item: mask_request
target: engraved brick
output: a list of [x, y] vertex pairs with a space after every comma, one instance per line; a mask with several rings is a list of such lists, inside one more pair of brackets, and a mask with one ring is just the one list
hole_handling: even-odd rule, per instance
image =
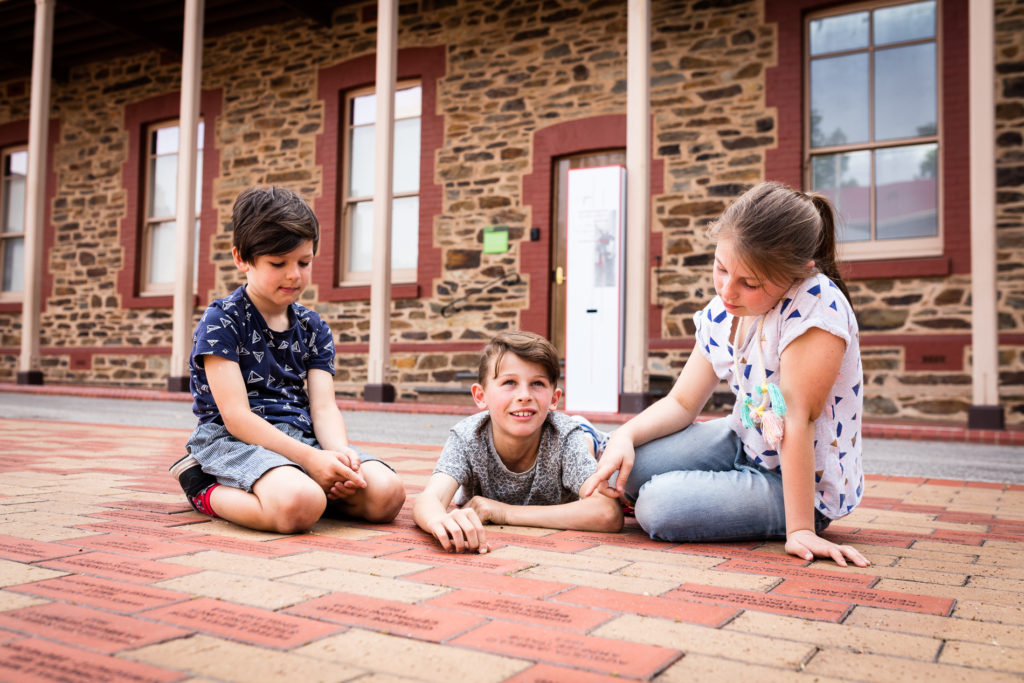
[[120, 534], [104, 534], [95, 536], [79, 537], [66, 543], [74, 546], [96, 550], [109, 551], [113, 553], [130, 555], [150, 559], [159, 559], [183, 554], [188, 550], [181, 545], [152, 539], [142, 539]]
[[437, 567], [403, 577], [407, 580], [460, 588], [484, 590], [497, 593], [537, 598], [547, 597], [571, 587], [568, 583], [549, 581], [477, 571], [445, 567]]
[[315, 621], [272, 611], [228, 603], [208, 598], [198, 598], [188, 602], [149, 610], [140, 614], [152, 619], [171, 623], [205, 633], [223, 636], [273, 648], [288, 649], [337, 631], [337, 626], [320, 621]]
[[100, 610], [61, 603], [49, 603], [0, 613], [0, 626], [76, 646], [110, 653], [168, 639], [180, 637], [189, 634], [185, 630], [121, 615], [111, 614]]
[[894, 609], [943, 615], [949, 615], [955, 600], [949, 598], [942, 598], [866, 588], [853, 588], [794, 579], [787, 579], [774, 590], [772, 594], [781, 594], [815, 598]]
[[716, 566], [715, 570], [739, 572], [753, 574], [765, 574], [772, 576], [807, 579], [822, 582], [861, 586], [869, 586], [876, 582], [875, 577], [861, 574], [816, 569], [791, 567], [773, 562], [758, 562], [734, 559]]
[[71, 574], [65, 576], [9, 587], [10, 590], [97, 607], [113, 611], [130, 613], [188, 599], [191, 595], [148, 586], [131, 584], [90, 576]]
[[291, 613], [336, 623], [367, 627], [394, 634], [439, 642], [481, 623], [481, 618], [453, 611], [345, 593], [336, 593], [288, 608]]
[[23, 562], [35, 562], [77, 554], [77, 550], [58, 543], [50, 543], [12, 536], [0, 535], [0, 557]]
[[94, 575], [137, 583], [150, 583], [193, 573], [198, 570], [166, 563], [143, 559], [125, 557], [101, 552], [90, 552], [67, 558], [47, 562], [43, 565], [55, 569]]
[[169, 670], [83, 650], [38, 639], [29, 639], [0, 644], [0, 679], [14, 681], [60, 681], [70, 683], [88, 683], [101, 681], [105, 683], [153, 683], [181, 680], [181, 672], [174, 670]]
[[772, 553], [754, 550], [739, 544], [724, 544], [682, 544], [668, 549], [674, 552], [702, 555], [708, 555], [716, 557], [745, 559], [755, 561], [774, 562], [799, 566], [807, 565], [805, 561], [790, 555]]
[[611, 614], [583, 607], [560, 604], [556, 602], [509, 596], [496, 595], [486, 592], [471, 590], [458, 590], [431, 600], [426, 604], [433, 606], [465, 611], [487, 617], [523, 622], [575, 631], [586, 632], [611, 618]]
[[652, 676], [678, 658], [681, 653], [677, 650], [648, 645], [624, 643], [613, 639], [569, 633], [548, 628], [498, 622], [490, 622], [452, 640], [452, 644], [589, 670], [640, 678]]
[[851, 605], [818, 600], [814, 600], [748, 591], [687, 584], [667, 593], [664, 597], [677, 598], [754, 610], [777, 613], [826, 621], [840, 622]]

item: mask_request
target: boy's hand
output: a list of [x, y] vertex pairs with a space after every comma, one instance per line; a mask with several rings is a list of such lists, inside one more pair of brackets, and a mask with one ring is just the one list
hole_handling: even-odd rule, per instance
[[481, 496], [474, 496], [462, 508], [468, 508], [476, 512], [477, 516], [482, 523], [491, 523], [499, 525], [507, 524], [506, 505], [500, 502]]
[[360, 464], [359, 456], [354, 450], [347, 448], [343, 450], [330, 450], [318, 451], [318, 456], [307, 469], [307, 473], [317, 482], [326, 493], [328, 498], [332, 500], [349, 497], [357, 491], [366, 487], [366, 482], [358, 471]]
[[826, 558], [830, 557], [840, 566], [847, 566], [846, 558], [850, 560], [858, 567], [866, 567], [871, 563], [856, 549], [847, 545], [839, 545], [818, 536], [808, 528], [790, 533], [785, 544], [785, 550], [790, 554], [805, 560], [811, 560], [815, 557]]
[[466, 507], [453, 510], [429, 524], [428, 530], [439, 542], [445, 551], [450, 552], [475, 551], [483, 554], [489, 550], [483, 525], [475, 510]]

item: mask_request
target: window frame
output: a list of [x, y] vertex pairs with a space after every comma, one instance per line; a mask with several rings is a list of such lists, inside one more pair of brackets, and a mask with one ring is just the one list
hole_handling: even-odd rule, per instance
[[[355, 88], [374, 84], [376, 74], [376, 56], [372, 53], [320, 68], [317, 73], [318, 98], [324, 105], [323, 126], [315, 141], [316, 165], [323, 170], [322, 193], [313, 199], [313, 206], [322, 226], [319, 256], [313, 271], [312, 281], [317, 288], [319, 300], [327, 302], [369, 301], [371, 285], [339, 286], [338, 240], [341, 234], [341, 209], [339, 176], [344, 168], [342, 131], [344, 127], [343, 93]], [[442, 273], [443, 249], [435, 244], [434, 226], [443, 213], [443, 189], [435, 177], [435, 160], [445, 140], [444, 118], [437, 108], [438, 86], [446, 76], [447, 47], [442, 46], [402, 48], [398, 50], [396, 80], [419, 79], [422, 90], [418, 246], [417, 274], [415, 282], [391, 286], [391, 299], [417, 299], [432, 292]], [[343, 333], [339, 342], [356, 341]]]
[[[168, 309], [173, 307], [173, 294], [143, 294], [142, 271], [145, 267], [143, 233], [146, 205], [146, 168], [148, 137], [147, 132], [152, 124], [178, 119], [180, 115], [180, 92], [174, 91], [124, 105], [124, 129], [127, 140], [127, 151], [121, 174], [123, 190], [125, 194], [125, 210], [119, 227], [123, 259], [117, 278], [117, 290], [121, 298], [121, 306], [127, 309]], [[196, 260], [198, 273], [194, 299], [196, 305], [203, 306], [211, 300], [215, 292], [216, 265], [211, 261], [211, 241], [218, 228], [218, 211], [213, 199], [213, 184], [220, 170], [220, 157], [215, 142], [217, 123], [223, 104], [223, 91], [219, 89], [205, 90], [200, 95], [200, 116], [204, 124], [202, 177], [196, 181], [201, 182], [202, 192], [201, 210], [196, 215], [200, 226]]]
[[[24, 244], [26, 236], [26, 228], [23, 215], [23, 222], [20, 233], [0, 231], [0, 302], [7, 303], [22, 303], [24, 295], [24, 281], [21, 290], [6, 290], [2, 288], [4, 264], [4, 256], [6, 249], [6, 241], [20, 238]], [[24, 151], [27, 159], [28, 149], [28, 144], [13, 144], [0, 147], [0, 221], [5, 216], [7, 208], [5, 203], [6, 193], [2, 190], [9, 177], [6, 172], [8, 157]], [[26, 196], [23, 203], [27, 203], [27, 181], [26, 184]]]
[[[376, 93], [374, 84], [350, 89], [339, 94], [342, 117], [338, 124], [342, 130], [341, 140], [343, 166], [339, 181], [338, 194], [340, 198], [340, 215], [337, 248], [337, 287], [360, 287], [369, 285], [372, 278], [372, 268], [365, 271], [352, 271], [348, 268], [352, 228], [352, 212], [357, 204], [372, 203], [374, 195], [350, 197], [348, 193], [349, 181], [352, 171], [352, 131], [357, 127], [351, 120], [351, 105], [357, 98]], [[422, 84], [419, 78], [402, 79], [396, 83], [395, 92], [412, 88], [421, 88], [420, 113], [416, 118], [420, 120], [420, 159], [423, 155], [422, 137], [423, 107]], [[392, 284], [408, 284], [417, 282], [419, 255], [417, 246], [417, 267], [406, 269], [391, 269]], [[393, 192], [392, 200], [411, 197], [420, 198], [422, 188], [418, 185], [415, 192]], [[395, 125], [401, 120], [410, 120], [415, 117], [401, 117], [395, 116]], [[396, 244], [392, 240], [392, 254]]]
[[[888, 43], [881, 47], [875, 45], [872, 31], [874, 11], [890, 7], [913, 4], [921, 0], [875, 0], [866, 2], [854, 2], [808, 11], [802, 19], [802, 74], [804, 93], [802, 112], [803, 185], [807, 188], [813, 188], [813, 157], [860, 151], [870, 151], [869, 226], [872, 236], [869, 240], [838, 243], [840, 261], [856, 262], [898, 259], [913, 259], [942, 256], [946, 252], [947, 242], [945, 219], [944, 116], [944, 81], [943, 8], [941, 2], [935, 1], [935, 30], [932, 37]], [[936, 131], [930, 135], [881, 140], [875, 140], [874, 81], [874, 58], [877, 51], [930, 43], [935, 44], [936, 112]], [[876, 194], [876, 153], [881, 150], [903, 147], [917, 144], [935, 144], [937, 149], [936, 178], [936, 235], [910, 238], [877, 239]], [[868, 141], [811, 148], [811, 62], [816, 59], [855, 54], [868, 54]], [[855, 13], [869, 11], [869, 43], [866, 47], [826, 53], [812, 57], [810, 49], [810, 24], [816, 20]], [[838, 237], [843, 237], [841, 224]]]
[[[176, 221], [176, 215], [162, 216], [149, 216], [149, 209], [153, 191], [152, 160], [158, 156], [153, 148], [153, 136], [160, 130], [171, 128], [178, 128], [180, 142], [180, 119], [175, 118], [151, 123], [145, 127], [144, 136], [145, 158], [143, 162], [142, 183], [142, 197], [139, 276], [139, 297], [173, 296], [175, 286], [173, 281], [163, 284], [150, 284], [150, 270], [152, 239], [152, 231], [158, 224]], [[197, 183], [199, 187], [198, 206], [202, 208], [202, 179], [203, 159], [200, 157], [197, 172]], [[200, 234], [201, 213], [197, 210], [194, 249], [198, 252]], [[198, 283], [198, 253], [194, 255], [193, 273], [194, 287]], [[204, 135], [197, 136], [200, 155], [204, 153]], [[201, 129], [205, 134], [205, 124], [201, 116], [199, 122]], [[180, 156], [180, 146], [175, 151], [173, 156]]]

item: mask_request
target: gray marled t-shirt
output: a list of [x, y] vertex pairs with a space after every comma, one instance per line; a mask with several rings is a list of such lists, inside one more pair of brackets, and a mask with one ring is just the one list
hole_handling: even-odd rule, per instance
[[550, 412], [542, 429], [536, 462], [528, 471], [517, 473], [507, 469], [497, 454], [493, 441], [491, 422], [487, 410], [461, 420], [452, 428], [434, 471], [451, 475], [462, 487], [454, 502], [462, 504], [474, 496], [479, 495], [504, 503], [520, 505], [554, 505], [578, 500], [578, 492], [583, 483], [596, 469], [596, 462], [588, 447], [588, 438], [577, 422], [560, 412]]

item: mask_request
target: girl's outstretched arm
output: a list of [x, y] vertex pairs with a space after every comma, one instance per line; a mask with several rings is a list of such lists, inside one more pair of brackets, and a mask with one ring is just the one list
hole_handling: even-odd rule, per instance
[[817, 557], [830, 557], [843, 567], [848, 559], [858, 566], [868, 566], [868, 562], [860, 552], [850, 546], [840, 546], [815, 534], [814, 513], [814, 422], [823, 410], [830, 391], [838, 376], [845, 350], [845, 341], [819, 328], [811, 328], [788, 345], [782, 354], [780, 369], [780, 388], [786, 403], [785, 429], [781, 445], [783, 491], [786, 517], [786, 551], [807, 561]]
[[[596, 491], [610, 497], [618, 497], [622, 492], [633, 466], [635, 456], [634, 448], [657, 438], [678, 432], [691, 424], [703, 408], [719, 381], [710, 363], [699, 350], [694, 349], [668, 395], [656, 402], [614, 431], [599, 461], [596, 472], [585, 481], [580, 491], [581, 498], [589, 497]], [[619, 471], [615, 487], [608, 486], [609, 478]]]

